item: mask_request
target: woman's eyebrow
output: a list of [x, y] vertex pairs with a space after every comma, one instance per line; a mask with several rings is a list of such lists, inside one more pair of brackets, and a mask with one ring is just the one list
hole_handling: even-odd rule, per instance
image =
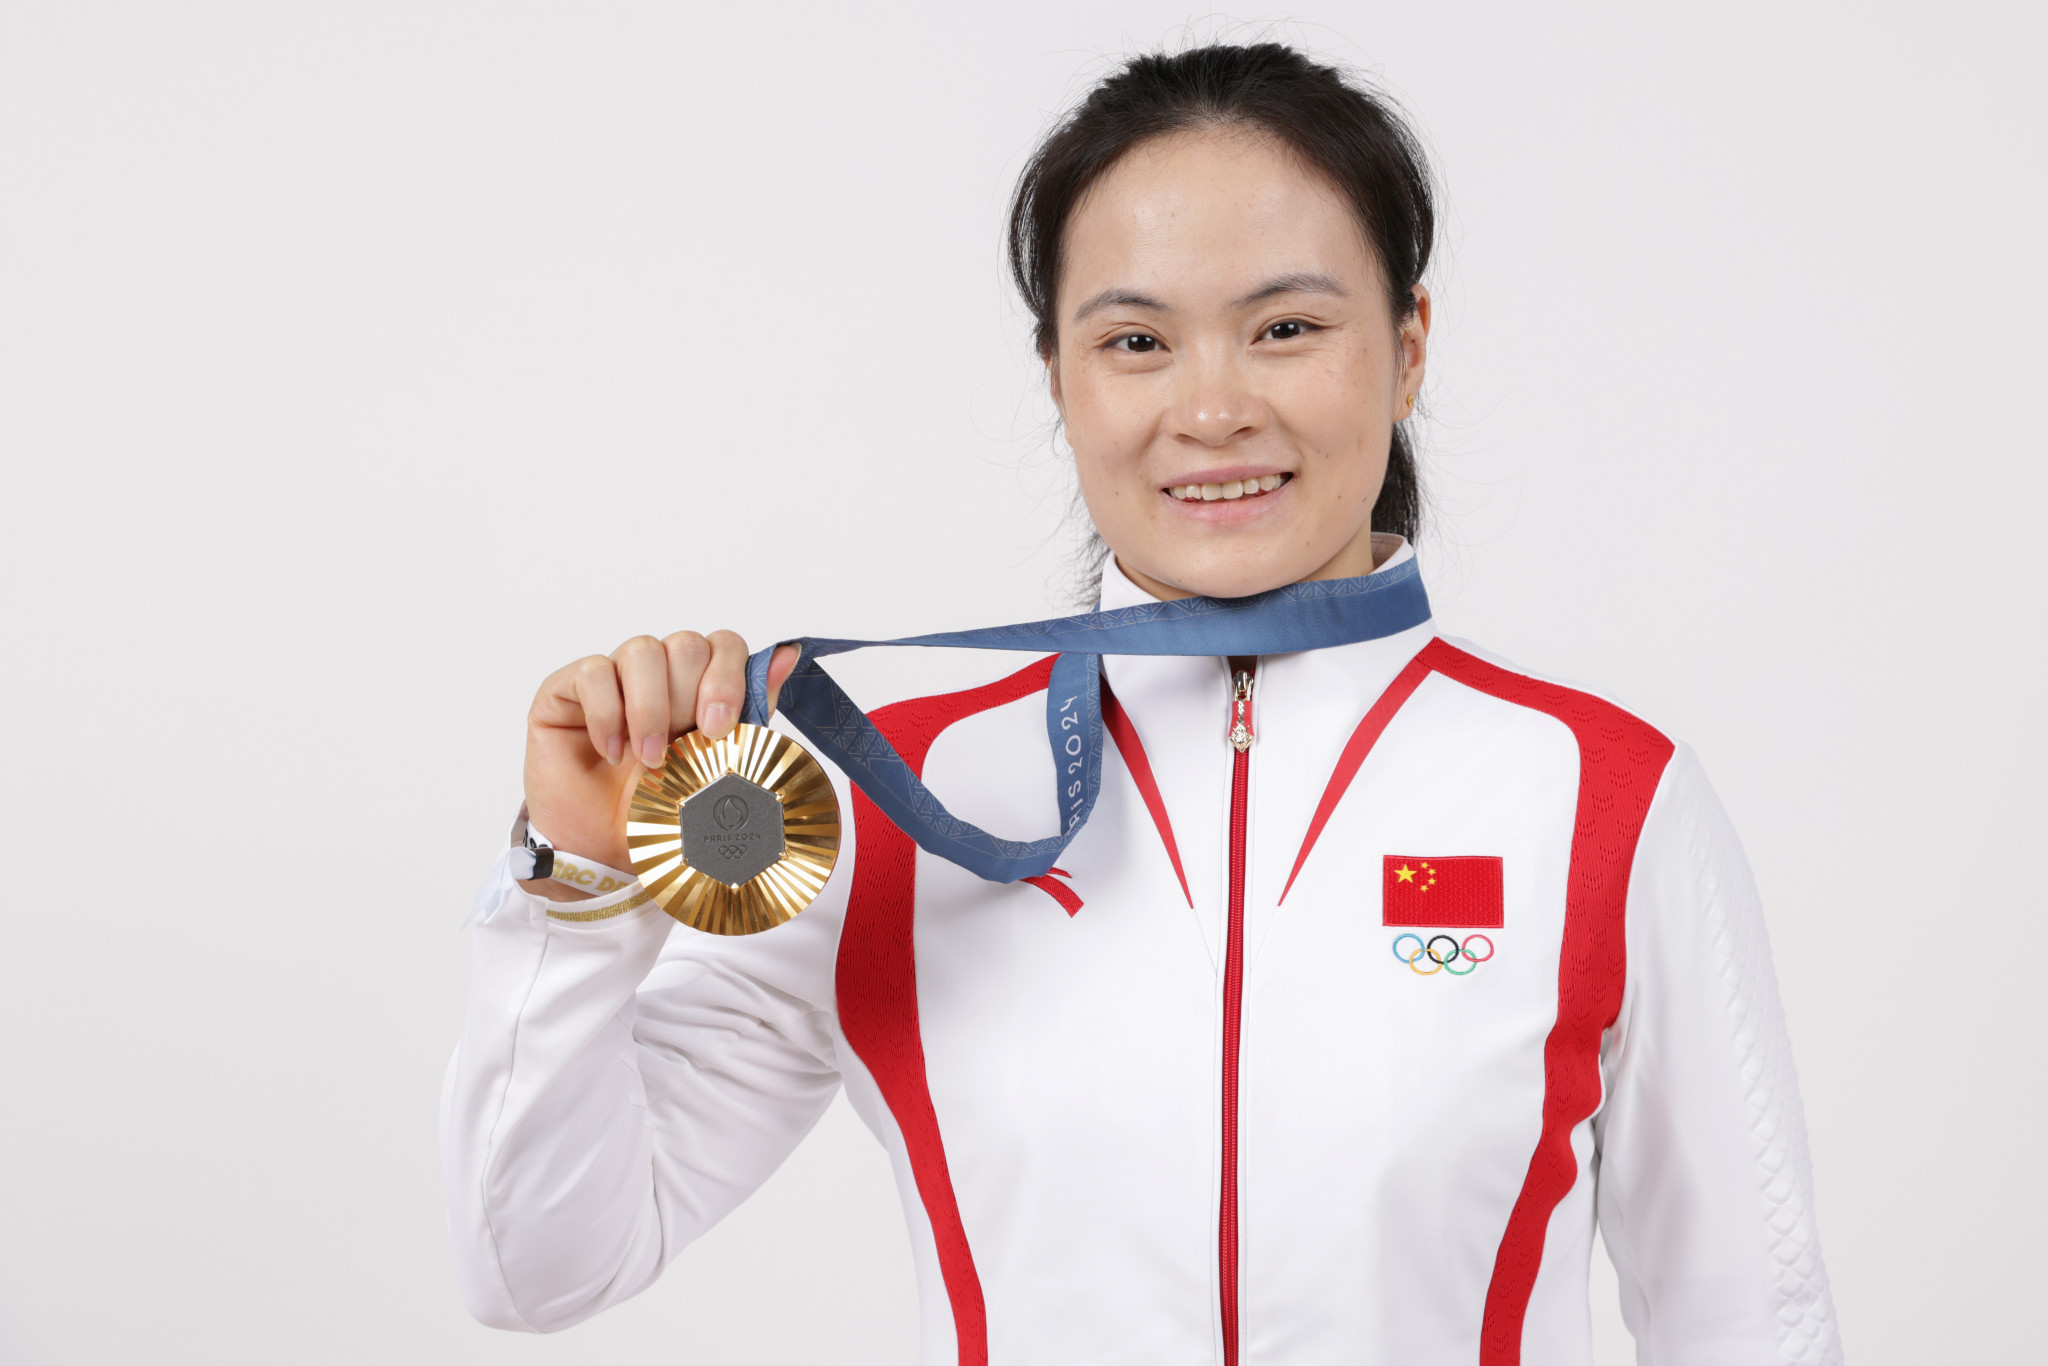
[[[1347, 298], [1348, 293], [1334, 277], [1320, 272], [1291, 272], [1270, 279], [1256, 289], [1232, 302], [1232, 308], [1243, 308], [1274, 296], [1290, 293], [1320, 293]], [[1128, 288], [1117, 286], [1101, 291], [1076, 309], [1070, 321], [1078, 323], [1090, 315], [1105, 308], [1120, 306], [1134, 307], [1163, 313], [1172, 311], [1168, 306], [1153, 297]]]
[[1113, 306], [1128, 306], [1160, 312], [1171, 311], [1166, 305], [1148, 295], [1124, 287], [1112, 287], [1104, 290], [1081, 305], [1073, 315], [1071, 321], [1077, 323], [1096, 311]]
[[1277, 295], [1291, 293], [1322, 293], [1347, 298], [1347, 291], [1334, 277], [1318, 272], [1293, 272], [1270, 279], [1258, 288], [1235, 301], [1232, 306], [1240, 309]]

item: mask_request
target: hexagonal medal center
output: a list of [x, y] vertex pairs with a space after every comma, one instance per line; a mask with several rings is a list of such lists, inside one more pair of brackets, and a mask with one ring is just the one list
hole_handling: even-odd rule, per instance
[[772, 792], [729, 772], [680, 803], [679, 813], [684, 858], [692, 868], [732, 885], [740, 885], [780, 860], [786, 850], [781, 804]]

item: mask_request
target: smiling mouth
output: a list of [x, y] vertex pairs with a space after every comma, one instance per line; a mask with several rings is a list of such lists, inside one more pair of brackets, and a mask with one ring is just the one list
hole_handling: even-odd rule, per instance
[[1257, 478], [1216, 483], [1189, 484], [1169, 487], [1165, 491], [1177, 501], [1226, 501], [1260, 496], [1273, 491], [1293, 479], [1291, 474], [1262, 475]]

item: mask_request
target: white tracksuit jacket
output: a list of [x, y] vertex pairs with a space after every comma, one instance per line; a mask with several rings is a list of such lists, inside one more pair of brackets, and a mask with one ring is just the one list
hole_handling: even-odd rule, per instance
[[[1449, 643], [1427, 624], [1383, 640], [1260, 659], [1249, 703], [1254, 742], [1241, 755], [1226, 737], [1235, 707], [1225, 660], [1112, 656], [1100, 803], [1053, 875], [999, 886], [918, 850], [833, 771], [847, 825], [840, 859], [820, 900], [784, 927], [726, 939], [676, 925], [635, 886], [592, 901], [548, 902], [509, 884], [498, 911], [475, 929], [471, 1002], [444, 1092], [443, 1156], [452, 1244], [470, 1312], [507, 1329], [558, 1330], [631, 1296], [774, 1171], [842, 1087], [896, 1169], [920, 1284], [922, 1363], [1214, 1363], [1218, 1366], [1582, 1366], [1591, 1359], [1587, 1269], [1596, 1218], [1619, 1270], [1624, 1315], [1646, 1364], [1734, 1366], [1839, 1361], [1840, 1349], [1816, 1234], [1801, 1112], [1758, 898], [1734, 833], [1692, 754], [1615, 704]], [[880, 729], [957, 816], [1015, 839], [1054, 833], [1053, 774], [1043, 723], [1048, 661], [977, 653], [984, 685], [869, 708]], [[1110, 565], [1104, 608], [1148, 600]]]

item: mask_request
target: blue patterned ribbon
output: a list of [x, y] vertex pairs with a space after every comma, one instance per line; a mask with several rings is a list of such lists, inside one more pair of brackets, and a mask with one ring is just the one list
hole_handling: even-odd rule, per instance
[[[1426, 622], [1431, 614], [1416, 562], [1412, 560], [1369, 576], [1305, 582], [1240, 599], [1196, 597], [999, 627], [915, 636], [887, 641], [800, 637], [800, 660], [778, 694], [778, 708], [799, 732], [834, 761], [894, 824], [924, 849], [993, 882], [1012, 882], [1048, 871], [1085, 823], [1100, 791], [1103, 729], [1100, 712], [1100, 662], [1104, 654], [1202, 656], [1281, 654], [1383, 638]], [[1046, 725], [1057, 767], [1061, 833], [1033, 841], [1006, 840], [952, 815], [819, 664], [825, 657], [871, 646], [953, 647], [1056, 654], [1047, 695]], [[766, 725], [769, 648], [750, 657], [744, 721]]]

